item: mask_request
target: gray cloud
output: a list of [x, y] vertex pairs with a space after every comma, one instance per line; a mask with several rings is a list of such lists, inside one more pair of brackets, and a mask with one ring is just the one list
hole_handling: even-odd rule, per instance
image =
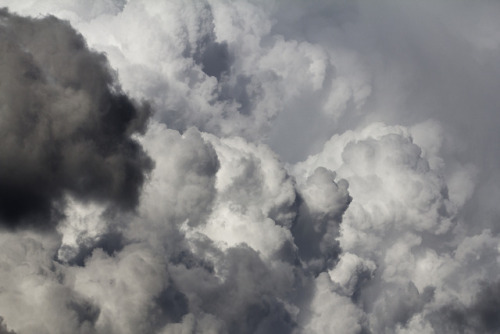
[[340, 246], [337, 239], [339, 235], [339, 227], [344, 213], [352, 199], [347, 191], [348, 185], [346, 181], [342, 180], [335, 182], [335, 173], [323, 167], [318, 167], [308, 179], [300, 191], [302, 202], [299, 208], [297, 220], [291, 230], [294, 237], [294, 241], [297, 247], [300, 258], [307, 263], [310, 269], [317, 274], [333, 267], [336, 263], [341, 252]]
[[[40, 218], [58, 223], [54, 231], [19, 229], [0, 232], [0, 315], [4, 318], [0, 330], [22, 333], [399, 333], [497, 333], [499, 235], [498, 111], [499, 4], [485, 0], [470, 4], [451, 1], [358, 1], [166, 0], [96, 0], [83, 7], [80, 1], [0, 0], [12, 11], [26, 15], [50, 14], [68, 20], [85, 38], [54, 17], [30, 19], [4, 13], [0, 70], [12, 80], [0, 83], [3, 128], [8, 144], [1, 144], [0, 153], [9, 162], [0, 174], [1, 192], [13, 184], [30, 206], [16, 208], [0, 201], [0, 208], [18, 210], [4, 223], [38, 225]], [[145, 99], [156, 112], [145, 127], [149, 109], [133, 101]], [[90, 52], [85, 43], [107, 55]]]
[[5, 334], [17, 334], [13, 331], [9, 331], [7, 327], [3, 322], [3, 318], [0, 317], [0, 333]]
[[500, 322], [497, 315], [500, 304], [500, 291], [498, 282], [483, 283], [480, 290], [476, 295], [470, 305], [465, 305], [460, 303], [450, 304], [445, 306], [429, 316], [435, 329], [440, 332], [473, 333], [497, 333], [500, 329]]
[[12, 15], [3, 9], [1, 14], [2, 58], [0, 70], [4, 79], [0, 87], [1, 115], [0, 132], [2, 136], [0, 178], [0, 217], [4, 225], [11, 226], [22, 224], [45, 226], [58, 220], [65, 193], [83, 200], [107, 201], [124, 208], [133, 208], [137, 203], [145, 172], [150, 168], [151, 162], [131, 136], [134, 132], [143, 131], [149, 112], [147, 107], [138, 105], [120, 92], [104, 55], [89, 51], [82, 37], [67, 24], [53, 17], [30, 19]]

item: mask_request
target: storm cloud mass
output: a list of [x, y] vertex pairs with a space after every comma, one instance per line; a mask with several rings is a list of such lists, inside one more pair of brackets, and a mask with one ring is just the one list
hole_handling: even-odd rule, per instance
[[0, 333], [32, 334], [75, 333], [115, 334], [138, 333], [282, 333], [305, 334], [340, 333], [500, 333], [500, 206], [500, 131], [500, 2], [484, 1], [296, 0], [98, 0], [92, 1], [0, 0], [0, 144]]
[[55, 220], [56, 202], [62, 200], [65, 193], [84, 200], [95, 199], [99, 201], [108, 200], [124, 206], [134, 207], [138, 199], [138, 194], [150, 162], [138, 144], [130, 138], [131, 134], [144, 127], [147, 111], [135, 106], [115, 85], [105, 57], [87, 50], [83, 37], [76, 33], [68, 24], [53, 17], [41, 19], [28, 19], [14, 16], [3, 10], [0, 14], [1, 53], [0, 72], [3, 78], [0, 85], [1, 116], [0, 131], [2, 139], [0, 150], [0, 218], [3, 223], [13, 226], [22, 223], [33, 225], [42, 225]]

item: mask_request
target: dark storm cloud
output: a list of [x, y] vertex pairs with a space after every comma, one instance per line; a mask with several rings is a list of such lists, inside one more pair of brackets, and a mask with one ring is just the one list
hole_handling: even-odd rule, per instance
[[123, 208], [133, 208], [136, 204], [145, 173], [151, 166], [151, 162], [131, 136], [135, 132], [143, 130], [149, 113], [148, 107], [138, 105], [122, 93], [114, 81], [114, 77], [104, 55], [90, 51], [81, 35], [75, 32], [68, 23], [52, 17], [38, 19], [22, 18], [2, 10], [0, 14], [0, 71], [2, 78], [0, 85], [0, 135], [2, 143], [0, 147], [0, 218], [3, 224], [11, 227], [23, 224], [44, 225], [56, 221], [65, 193], [83, 200], [106, 201]]

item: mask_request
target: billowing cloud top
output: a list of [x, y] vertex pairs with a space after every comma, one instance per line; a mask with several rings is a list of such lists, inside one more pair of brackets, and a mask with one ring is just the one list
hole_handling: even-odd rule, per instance
[[284, 333], [299, 334], [352, 333], [499, 333], [500, 235], [498, 201], [500, 197], [499, 107], [500, 67], [500, 4], [484, 0], [471, 4], [448, 1], [356, 1], [172, 0], [20, 1], [0, 0], [0, 92], [0, 333], [32, 334], [57, 333], [107, 334], [148, 333]]

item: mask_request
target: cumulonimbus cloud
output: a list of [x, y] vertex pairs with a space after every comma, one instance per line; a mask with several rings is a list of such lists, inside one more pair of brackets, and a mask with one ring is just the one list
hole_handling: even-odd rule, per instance
[[445, 0], [413, 2], [323, 1], [176, 1], [99, 0], [83, 5], [81, 1], [0, 1], [3, 9], [1, 23], [0, 106], [0, 217], [7, 228], [0, 233], [0, 333], [401, 333], [497, 333], [499, 235], [497, 202], [499, 197], [497, 139], [499, 70], [498, 5], [482, 0], [474, 7]]

